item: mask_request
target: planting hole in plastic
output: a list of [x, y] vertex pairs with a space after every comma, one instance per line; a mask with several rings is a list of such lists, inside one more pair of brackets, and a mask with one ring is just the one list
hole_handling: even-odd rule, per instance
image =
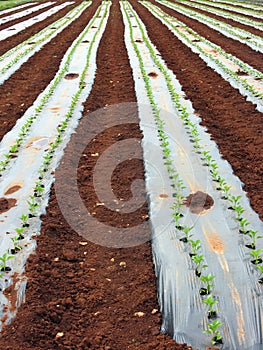
[[148, 76], [152, 78], [157, 78], [158, 76], [159, 75], [155, 72], [152, 72], [148, 73]]
[[67, 74], [66, 74], [64, 78], [68, 80], [72, 80], [78, 78], [79, 76], [79, 74], [75, 73], [69, 73]]

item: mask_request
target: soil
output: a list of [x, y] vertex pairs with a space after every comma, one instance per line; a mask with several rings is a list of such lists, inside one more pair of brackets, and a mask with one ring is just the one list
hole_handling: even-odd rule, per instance
[[[60, 210], [53, 187], [46, 214], [43, 218], [41, 235], [37, 237], [37, 251], [29, 258], [26, 268], [27, 285], [25, 302], [19, 309], [16, 317], [11, 324], [4, 327], [0, 341], [0, 348], [4, 350], [76, 349], [142, 349], [191, 349], [185, 344], [179, 345], [166, 334], [160, 334], [161, 314], [158, 306], [155, 276], [150, 241], [134, 247], [116, 249], [94, 244], [84, 239], [70, 228]], [[148, 33], [170, 69], [174, 71], [184, 90], [212, 137], [216, 142], [223, 157], [229, 161], [235, 173], [243, 182], [252, 206], [263, 220], [263, 164], [262, 160], [263, 134], [263, 122], [262, 113], [257, 112], [254, 106], [209, 68], [141, 5], [134, 0], [132, 3], [147, 27]], [[7, 133], [53, 77], [67, 48], [83, 29], [96, 10], [99, 1], [95, 0], [82, 16], [31, 58], [0, 87], [1, 138]], [[84, 115], [109, 105], [136, 101], [132, 73], [123, 39], [123, 26], [118, 1], [114, 0], [107, 26], [98, 50], [96, 79], [90, 95], [84, 105]], [[89, 211], [94, 210], [94, 217], [112, 227], [124, 227], [131, 224], [147, 223], [148, 218], [146, 196], [145, 202], [135, 215], [113, 215], [103, 204], [98, 206], [91, 176], [98, 156], [110, 145], [121, 139], [142, 138], [136, 113], [131, 118], [131, 124], [117, 128], [107, 128], [107, 120], [101, 120], [105, 125], [105, 132], [88, 145], [81, 157], [78, 172], [78, 183], [83, 201]], [[129, 160], [119, 165], [112, 175], [112, 187], [117, 198], [127, 200], [131, 197], [131, 183], [136, 179], [142, 179], [144, 175], [143, 163], [138, 160]], [[18, 42], [32, 35], [32, 30], [36, 31], [52, 22], [50, 18], [24, 31], [19, 39], [13, 38], [1, 44], [1, 54]], [[252, 60], [262, 68], [262, 57], [244, 50], [241, 59], [248, 63]], [[215, 35], [214, 31], [195, 21], [195, 30], [205, 31], [207, 36]], [[143, 237], [150, 236], [150, 228], [146, 225], [145, 232], [137, 232]], [[234, 41], [224, 38], [225, 45], [234, 45]], [[73, 174], [65, 173], [65, 179]]]
[[3, 213], [7, 211], [11, 208], [16, 205], [16, 199], [12, 198], [0, 198], [0, 213]]
[[197, 193], [193, 193], [186, 197], [183, 203], [187, 206], [192, 213], [196, 214], [200, 214], [211, 208], [213, 206], [214, 202], [213, 198], [208, 194], [200, 191], [195, 192]]

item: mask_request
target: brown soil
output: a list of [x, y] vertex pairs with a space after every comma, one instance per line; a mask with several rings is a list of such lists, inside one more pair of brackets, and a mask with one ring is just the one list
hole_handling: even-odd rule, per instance
[[[253, 50], [248, 46], [237, 41], [233, 39], [229, 38], [203, 24], [194, 19], [185, 16], [174, 10], [170, 9], [167, 7], [159, 4], [158, 6], [165, 12], [171, 16], [175, 17], [191, 28], [195, 31], [200, 35], [204, 37], [208, 40], [216, 44], [229, 53], [245, 62], [247, 62], [248, 55], [250, 55], [249, 63], [253, 68], [257, 69], [262, 72], [263, 70], [263, 65], [262, 54]], [[239, 27], [239, 23], [235, 23], [235, 27]], [[209, 17], [214, 17], [211, 13]], [[246, 30], [250, 30], [247, 27]], [[263, 34], [261, 31], [261, 37]]]
[[15, 19], [9, 22], [5, 23], [1, 25], [0, 26], [0, 30], [2, 30], [10, 27], [14, 25], [23, 21], [25, 21], [33, 17], [37, 16], [42, 13], [46, 11], [47, 11], [52, 8], [52, 5], [51, 5], [32, 13], [18, 19]]
[[[151, 253], [151, 246], [149, 242], [130, 248], [115, 249], [96, 245], [85, 240], [70, 228], [65, 220], [58, 205], [53, 188], [49, 205], [43, 220], [41, 235], [37, 237], [38, 246], [36, 253], [30, 257], [26, 269], [27, 279], [26, 302], [21, 306], [15, 319], [9, 326], [5, 326], [0, 339], [0, 350], [79, 349], [179, 349], [190, 349], [185, 345], [179, 345], [167, 335], [160, 334], [161, 318], [156, 297], [155, 276]], [[145, 23], [151, 39], [160, 51], [169, 68], [173, 70], [180, 81], [187, 96], [192, 102], [203, 123], [216, 141], [222, 154], [232, 165], [235, 172], [243, 182], [254, 209], [263, 217], [263, 190], [262, 173], [263, 120], [261, 114], [235, 90], [202, 62], [198, 56], [194, 54], [182, 44], [141, 5], [133, 1], [134, 6]], [[99, 4], [97, 0], [81, 17], [42, 50], [36, 54], [16, 73], [0, 87], [1, 137], [11, 128], [53, 77], [67, 48], [88, 22]], [[85, 104], [84, 115], [110, 104], [135, 101], [134, 83], [123, 39], [123, 26], [118, 1], [114, 0], [109, 20], [98, 51], [96, 79], [91, 93]], [[133, 114], [130, 126], [109, 129], [94, 142], [90, 143], [80, 159], [78, 177], [80, 193], [88, 209], [94, 208], [94, 216], [113, 225], [122, 227], [128, 224], [147, 221], [147, 205], [142, 206], [135, 217], [112, 216], [104, 206], [96, 206], [97, 200], [92, 183], [92, 171], [98, 155], [116, 140], [134, 137], [141, 138], [137, 116]], [[117, 197], [127, 199], [131, 196], [130, 185], [134, 179], [143, 178], [143, 168], [140, 161], [126, 161], [112, 175], [113, 190]], [[250, 63], [251, 55], [247, 53], [246, 62]], [[146, 232], [139, 232], [140, 235], [149, 235], [149, 228]], [[65, 178], [72, 175], [65, 172]]]
[[213, 198], [208, 194], [200, 191], [196, 191], [198, 192], [191, 194], [185, 198], [184, 203], [189, 209], [192, 213], [196, 214], [200, 214], [211, 208], [213, 206], [214, 202]]
[[12, 198], [0, 198], [0, 213], [3, 213], [7, 211], [16, 205], [16, 199]]
[[[217, 19], [226, 23], [232, 26], [237, 27], [238, 27], [254, 34], [260, 36], [262, 36], [262, 31], [259, 30], [252, 27], [241, 23], [234, 20], [225, 18], [219, 15], [213, 14], [207, 11], [195, 8], [191, 6], [185, 5], [183, 6], [185, 7], [203, 14], [209, 17]], [[250, 16], [245, 16], [253, 20], [254, 19], [255, 21], [255, 18]], [[228, 12], [235, 14], [237, 14], [233, 11], [229, 11], [228, 9]], [[172, 1], [176, 3], [178, 1]], [[257, 19], [258, 21], [260, 20], [258, 19]]]

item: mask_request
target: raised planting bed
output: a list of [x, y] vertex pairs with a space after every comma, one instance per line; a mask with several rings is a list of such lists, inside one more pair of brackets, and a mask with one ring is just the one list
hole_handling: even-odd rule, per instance
[[[139, 18], [128, 2], [123, 2], [123, 11], [125, 16], [127, 29], [126, 42], [135, 77], [139, 103], [146, 103], [147, 95], [152, 108], [152, 113], [143, 105], [139, 105], [141, 125], [144, 135], [143, 143], [146, 174], [146, 185], [150, 198], [150, 215], [153, 228], [153, 246], [159, 290], [159, 298], [163, 315], [163, 329], [181, 342], [188, 342], [196, 348], [208, 346], [210, 341], [197, 335], [200, 328], [204, 327], [204, 333], [210, 334], [212, 345], [223, 343], [221, 347], [227, 349], [258, 348], [263, 341], [259, 337], [254, 344], [248, 340], [257, 337], [259, 328], [255, 327], [253, 336], [244, 334], [251, 331], [251, 322], [257, 318], [257, 313], [250, 317], [260, 307], [260, 296], [257, 306], [248, 311], [247, 307], [243, 308], [241, 301], [246, 299], [247, 292], [246, 285], [251, 291], [251, 300], [261, 293], [261, 263], [262, 243], [260, 234], [258, 247], [246, 252], [251, 258], [249, 273], [245, 249], [242, 254], [240, 233], [248, 233], [250, 238], [262, 230], [262, 224], [247, 206], [243, 211], [242, 197], [246, 203], [245, 194], [242, 195], [241, 184], [232, 176], [230, 167], [219, 159], [215, 145], [209, 141], [203, 130], [199, 130], [198, 121], [189, 103], [185, 101], [180, 87], [148, 39], [146, 30]], [[257, 230], [249, 231], [247, 218], [254, 217]], [[202, 302], [206, 305], [203, 312], [207, 312], [208, 321], [202, 318]], [[187, 333], [190, 327], [196, 339], [189, 339]], [[232, 215], [228, 213], [229, 209], [236, 211], [236, 224]], [[236, 274], [241, 265], [245, 263], [243, 272]], [[255, 276], [253, 271], [255, 262], [259, 264]], [[247, 217], [240, 217], [246, 212], [250, 212]], [[155, 173], [152, 169], [158, 169], [159, 177]], [[243, 245], [251, 249], [251, 243]], [[184, 124], [186, 128], [186, 133], [181, 129]], [[260, 255], [254, 260], [253, 254]], [[241, 282], [240, 275], [246, 279]], [[178, 119], [182, 119], [181, 127]], [[190, 207], [190, 212], [184, 206]], [[145, 91], [143, 95], [143, 81]], [[202, 283], [198, 284], [198, 277]], [[247, 281], [245, 275], [248, 271]], [[162, 151], [157, 151], [160, 146]], [[260, 317], [257, 322], [261, 323]]]
[[38, 51], [47, 43], [53, 39], [59, 33], [63, 30], [82, 14], [85, 9], [92, 3], [85, 1], [78, 6], [77, 6], [68, 13], [65, 16], [49, 25], [44, 29], [10, 50], [0, 57], [0, 85], [7, 79], [25, 62], [33, 55]]
[[[22, 273], [25, 260], [34, 248], [34, 242], [31, 238], [39, 232], [40, 222], [39, 217], [44, 211], [48, 199], [47, 195], [53, 180], [52, 172], [56, 167], [62, 155], [62, 150], [74, 129], [81, 114], [81, 103], [85, 101], [90, 91], [94, 77], [95, 69], [96, 49], [106, 24], [110, 6], [110, 2], [101, 5], [85, 29], [74, 42], [62, 60], [60, 68], [53, 80], [42, 93], [32, 106], [18, 122], [11, 132], [6, 135], [2, 141], [0, 152], [2, 156], [0, 172], [3, 180], [1, 184], [2, 192], [1, 197], [12, 204], [8, 206], [8, 214], [4, 209], [1, 223], [7, 236], [2, 236], [0, 249], [3, 257], [7, 257], [3, 269], [5, 270], [6, 261], [12, 259], [10, 268], [16, 276], [15, 280], [7, 278], [3, 279], [2, 291], [14, 282], [17, 293], [18, 305], [24, 290]], [[7, 322], [13, 317], [10, 302], [2, 295], [2, 317]], [[17, 257], [13, 253], [20, 253]]]
[[[38, 15], [28, 19], [18, 24], [15, 24], [5, 29], [0, 30], [0, 39], [1, 41], [6, 39], [17, 34], [22, 31], [38, 22], [39, 21], [41, 21], [57, 12], [67, 6], [73, 3], [71, 2], [67, 2], [60, 4], [61, 5], [54, 6], [48, 10], [43, 12]], [[52, 2], [47, 4], [50, 6]]]

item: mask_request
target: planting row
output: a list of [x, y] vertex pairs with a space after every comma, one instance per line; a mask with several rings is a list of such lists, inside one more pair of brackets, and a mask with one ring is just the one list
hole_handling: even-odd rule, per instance
[[1, 16], [6, 14], [9, 13], [19, 10], [20, 10], [26, 7], [31, 6], [32, 6], [38, 2], [28, 2], [30, 3], [26, 3], [21, 5], [6, 9], [0, 11], [0, 14]]
[[155, 0], [158, 2], [186, 16], [194, 19], [202, 23], [226, 36], [245, 44], [252, 48], [254, 50], [263, 53], [263, 38], [259, 36], [255, 35], [248, 31], [235, 26], [231, 26], [223, 21], [218, 20], [190, 9], [183, 6], [169, 1], [163, 0]]
[[67, 6], [71, 4], [73, 4], [73, 2], [65, 2], [61, 4], [56, 6], [55, 6], [48, 10], [36, 16], [24, 21], [14, 25], [2, 30], [0, 30], [0, 41], [7, 39], [7, 38], [17, 34], [23, 30], [39, 22], [56, 13]]
[[263, 113], [263, 74], [239, 59], [226, 52], [220, 47], [202, 37], [183, 23], [177, 20], [149, 2], [145, 1], [140, 2], [157, 18], [162, 21], [162, 23], [166, 25], [178, 39], [191, 48], [191, 50], [199, 55], [206, 63], [206, 64], [212, 68], [226, 80], [235, 88], [239, 89], [240, 93], [245, 96], [256, 105], [259, 111]]
[[[252, 11], [252, 15], [249, 10], [244, 10], [246, 11], [242, 12], [248, 16], [239, 15], [228, 11], [216, 8], [212, 7], [211, 6], [211, 2], [201, 2], [195, 1], [197, 2], [192, 2], [185, 0], [179, 2], [181, 3], [194, 8], [203, 10], [222, 17], [224, 18], [231, 19], [235, 21], [252, 27], [261, 30], [263, 30], [263, 25], [262, 21], [259, 21], [254, 18], [252, 19], [249, 18], [248, 15], [255, 17], [262, 20], [263, 19], [263, 15], [259, 14], [260, 13], [256, 11]], [[225, 9], [225, 5], [221, 7]], [[230, 10], [228, 5], [227, 10]]]
[[0, 57], [0, 85], [13, 74], [17, 70], [33, 55], [42, 48], [45, 44], [49, 42], [59, 33], [72, 23], [76, 19], [80, 16], [87, 7], [92, 3], [84, 1], [73, 9], [63, 17], [48, 26], [36, 34], [10, 50]]
[[[17, 290], [17, 305], [23, 298], [23, 294], [26, 281], [22, 276], [26, 260], [34, 248], [35, 243], [32, 237], [40, 233], [40, 215], [44, 213], [48, 200], [48, 196], [53, 180], [53, 173], [63, 154], [63, 149], [69, 140], [71, 135], [78, 123], [83, 108], [82, 104], [90, 93], [94, 78], [96, 66], [96, 54], [98, 46], [106, 25], [111, 4], [109, 1], [104, 1], [99, 7], [85, 29], [73, 43], [65, 55], [61, 63], [60, 68], [53, 80], [39, 96], [33, 106], [29, 108], [13, 129], [4, 137], [0, 145], [0, 152], [2, 156], [1, 167], [1, 196], [9, 205], [9, 210], [1, 215], [1, 230], [7, 233], [1, 236], [0, 247], [0, 259], [3, 263], [2, 269], [3, 275], [0, 282], [2, 291], [13, 283], [15, 284], [14, 290]], [[1, 291], [0, 299], [1, 303], [1, 320], [5, 314], [4, 320], [7, 324], [17, 311], [12, 309], [12, 304]], [[12, 279], [13, 274], [17, 275], [16, 280]]]
[[[260, 0], [256, 0], [252, 2], [239, 1], [235, 1], [234, 5], [240, 7], [247, 9], [250, 9], [256, 11], [262, 11], [262, 7], [260, 5]], [[234, 3], [230, 0], [224, 0], [220, 1], [216, 0], [212, 0], [211, 2], [217, 4], [221, 4], [224, 6], [226, 6], [226, 4], [231, 6]]]
[[[151, 43], [144, 25], [127, 1], [121, 3], [125, 26], [125, 40], [133, 72], [139, 109], [140, 125], [144, 135], [143, 144], [147, 191], [150, 199], [150, 214], [153, 231], [153, 250], [163, 322], [162, 329], [170, 334], [179, 342], [184, 342], [203, 350], [209, 343], [220, 346], [224, 349], [256, 348], [263, 342], [258, 330], [262, 328], [261, 315], [256, 311], [260, 307], [262, 260], [262, 224], [250, 207], [240, 182], [233, 174], [230, 166], [220, 158], [217, 148], [201, 126], [189, 101], [185, 100], [180, 84], [172, 72], [168, 70], [159, 53]], [[193, 204], [197, 201], [200, 205]]]
[[54, 4], [55, 3], [50, 1], [30, 8], [23, 11], [17, 12], [17, 13], [0, 18], [0, 25], [4, 24], [10, 21], [26, 16], [42, 9], [46, 7], [48, 7]]

